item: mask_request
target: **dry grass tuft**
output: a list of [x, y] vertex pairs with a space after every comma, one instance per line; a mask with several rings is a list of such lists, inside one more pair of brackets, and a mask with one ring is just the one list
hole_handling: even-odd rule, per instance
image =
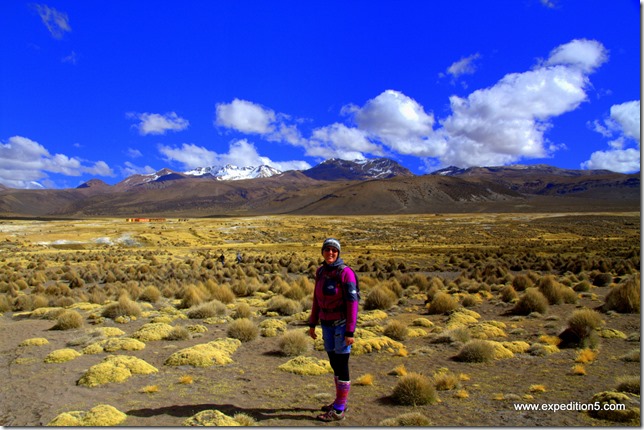
[[437, 292], [434, 296], [428, 306], [428, 314], [444, 314], [454, 310], [458, 307], [458, 301], [451, 295], [447, 293], [443, 292]]
[[402, 376], [394, 388], [392, 396], [393, 401], [399, 405], [412, 406], [418, 406], [425, 405], [437, 402], [438, 398], [433, 384], [430, 378], [418, 373], [411, 373]]
[[372, 374], [368, 373], [357, 377], [353, 383], [353, 384], [363, 386], [369, 386], [373, 385], [374, 380], [374, 376]]
[[247, 342], [251, 341], [255, 339], [259, 336], [259, 329], [257, 325], [251, 320], [247, 318], [233, 320], [229, 325], [227, 333], [230, 338], [237, 339], [243, 342]]
[[426, 427], [432, 425], [430, 420], [426, 416], [419, 412], [408, 412], [410, 413], [405, 413], [394, 418], [388, 418], [381, 421], [377, 426], [383, 426], [400, 427], [404, 426], [417, 427]]
[[301, 356], [311, 348], [311, 342], [309, 336], [301, 330], [292, 330], [284, 333], [279, 340], [279, 347], [282, 353], [287, 356]]
[[640, 283], [639, 276], [631, 276], [621, 283], [611, 289], [607, 295], [603, 307], [605, 311], [612, 310], [621, 313], [640, 313]]
[[383, 333], [387, 336], [393, 339], [398, 341], [402, 341], [406, 339], [409, 333], [409, 329], [408, 329], [407, 325], [397, 320], [393, 320], [388, 323], [384, 328]]
[[575, 359], [575, 362], [578, 363], [584, 364], [591, 363], [595, 360], [597, 356], [597, 352], [587, 348], [585, 349], [579, 350]]
[[84, 320], [80, 313], [74, 310], [65, 310], [61, 313], [60, 313], [56, 319], [56, 324], [52, 328], [52, 330], [66, 330], [75, 329], [79, 328], [83, 326]]
[[397, 300], [396, 295], [389, 288], [382, 286], [378, 286], [370, 290], [365, 299], [364, 308], [366, 310], [386, 310], [390, 308], [394, 305]]
[[548, 308], [548, 299], [536, 288], [528, 288], [520, 298], [510, 312], [515, 315], [528, 315], [534, 312], [537, 312], [543, 314], [547, 312]]
[[457, 361], [478, 363], [489, 362], [495, 359], [496, 352], [493, 344], [489, 341], [477, 339], [474, 339], [464, 345], [457, 355], [453, 358]]

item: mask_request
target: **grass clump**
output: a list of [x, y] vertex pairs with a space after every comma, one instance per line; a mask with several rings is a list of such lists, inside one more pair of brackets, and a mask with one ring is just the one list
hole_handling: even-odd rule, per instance
[[75, 329], [79, 328], [83, 326], [84, 320], [80, 313], [74, 310], [65, 310], [56, 317], [56, 324], [52, 328], [52, 330], [68, 330]]
[[185, 348], [174, 353], [163, 364], [173, 366], [190, 365], [194, 367], [208, 367], [214, 365], [225, 365], [233, 362], [231, 356], [237, 349], [241, 345], [241, 341], [237, 339], [225, 338], [227, 339], [218, 339], [214, 341]]
[[65, 362], [70, 361], [81, 356], [81, 353], [73, 349], [67, 348], [63, 348], [65, 349], [61, 349], [53, 351], [45, 357], [44, 362], [47, 363], [61, 363]]
[[47, 426], [53, 426], [76, 427], [80, 426], [99, 427], [111, 427], [118, 426], [124, 422], [128, 415], [119, 411], [115, 408], [109, 405], [102, 404], [94, 407], [87, 411], [71, 411], [60, 414], [47, 424]]
[[408, 326], [400, 321], [394, 320], [388, 323], [384, 328], [383, 334], [389, 337], [394, 340], [401, 341], [405, 340], [408, 336], [409, 332]]
[[447, 293], [443, 292], [437, 292], [431, 301], [428, 306], [428, 314], [444, 314], [454, 310], [458, 307], [458, 301], [454, 297]]
[[296, 356], [303, 355], [310, 347], [310, 339], [307, 334], [300, 330], [292, 330], [284, 333], [279, 340], [279, 347], [282, 353], [287, 356]]
[[289, 299], [283, 296], [275, 296], [268, 301], [267, 308], [268, 312], [275, 312], [279, 314], [284, 316], [293, 315], [300, 312], [302, 309], [301, 303], [293, 299]]
[[321, 375], [331, 373], [332, 369], [328, 360], [320, 360], [312, 357], [298, 356], [279, 366], [278, 369], [288, 372], [300, 375]]
[[510, 313], [517, 315], [528, 315], [534, 312], [537, 312], [543, 314], [547, 312], [549, 304], [548, 299], [536, 288], [528, 288], [519, 299], [515, 306], [511, 309]]
[[397, 298], [394, 292], [390, 289], [383, 286], [379, 286], [372, 289], [367, 295], [365, 299], [364, 308], [366, 310], [387, 310], [393, 306], [396, 302]]
[[639, 277], [631, 276], [616, 286], [611, 288], [605, 299], [603, 310], [607, 311], [612, 310], [621, 313], [640, 313], [640, 284]]
[[617, 378], [617, 391], [622, 392], [630, 393], [639, 395], [641, 391], [640, 386], [640, 376], [625, 376]]
[[166, 339], [172, 332], [175, 328], [165, 323], [146, 323], [134, 333], [130, 336], [143, 342], [153, 341]]
[[31, 338], [23, 341], [18, 345], [21, 346], [41, 346], [49, 344], [49, 341], [45, 338]]
[[409, 373], [406, 375], [402, 376], [393, 390], [392, 398], [398, 405], [413, 406], [417, 406], [430, 404], [438, 401], [436, 391], [431, 379], [419, 373]]
[[119, 317], [139, 317], [141, 314], [141, 309], [138, 303], [129, 298], [126, 294], [119, 297], [117, 302], [106, 306], [103, 311], [101, 315], [107, 318], [115, 319]]
[[584, 338], [590, 335], [590, 333], [599, 328], [600, 328], [603, 323], [601, 316], [599, 313], [591, 309], [581, 309], [573, 312], [568, 321], [568, 327], [581, 337]]
[[217, 316], [222, 316], [226, 315], [227, 308], [221, 301], [217, 300], [211, 300], [211, 301], [199, 304], [194, 306], [187, 310], [186, 315], [191, 319], [205, 319]]
[[253, 340], [257, 338], [259, 334], [259, 329], [255, 323], [251, 320], [247, 318], [240, 318], [232, 321], [229, 326], [227, 333], [229, 337], [240, 340], [242, 342], [248, 342]]
[[430, 420], [426, 416], [419, 412], [408, 412], [393, 418], [388, 418], [381, 421], [377, 426], [385, 426], [398, 427], [402, 426], [419, 427], [426, 427], [432, 425]]
[[135, 374], [149, 374], [158, 372], [158, 369], [137, 357], [121, 355], [110, 355], [100, 363], [89, 368], [87, 372], [78, 380], [77, 384], [92, 387], [115, 382], [122, 382], [128, 379]]
[[494, 345], [490, 341], [478, 339], [474, 339], [464, 345], [457, 355], [453, 358], [457, 361], [476, 363], [490, 362], [495, 359], [496, 351]]

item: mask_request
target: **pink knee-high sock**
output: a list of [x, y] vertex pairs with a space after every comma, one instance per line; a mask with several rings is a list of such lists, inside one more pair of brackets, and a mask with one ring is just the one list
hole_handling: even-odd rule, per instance
[[336, 398], [334, 402], [334, 409], [341, 411], [345, 410], [348, 397], [350, 391], [351, 383], [350, 381], [344, 381], [338, 380], [336, 387]]

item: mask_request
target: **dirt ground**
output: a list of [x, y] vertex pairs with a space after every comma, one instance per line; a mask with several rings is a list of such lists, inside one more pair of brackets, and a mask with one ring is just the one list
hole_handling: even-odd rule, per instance
[[[604, 327], [624, 333], [627, 338], [600, 338], [596, 360], [585, 365], [586, 375], [576, 375], [571, 371], [579, 350], [572, 348], [545, 355], [518, 353], [512, 357], [487, 363], [457, 362], [453, 358], [463, 346], [459, 342], [439, 343], [434, 341], [439, 329], [424, 336], [410, 337], [403, 341], [408, 355], [402, 356], [390, 350], [351, 356], [350, 367], [353, 381], [365, 374], [373, 375], [373, 385], [353, 385], [349, 399], [349, 409], [343, 422], [325, 423], [315, 420], [321, 406], [333, 400], [333, 375], [305, 376], [282, 371], [277, 367], [291, 359], [281, 354], [278, 337], [261, 337], [242, 344], [232, 355], [233, 362], [224, 366], [198, 367], [164, 365], [165, 361], [174, 351], [227, 336], [227, 324], [206, 324], [208, 331], [185, 340], [163, 340], [146, 342], [145, 348], [137, 351], [118, 351], [113, 354], [133, 355], [160, 369], [158, 373], [134, 376], [122, 383], [111, 383], [91, 388], [76, 384], [87, 369], [103, 360], [109, 353], [85, 355], [64, 363], [43, 363], [44, 358], [52, 351], [67, 347], [69, 341], [79, 337], [95, 328], [88, 320], [82, 328], [71, 330], [51, 330], [55, 321], [22, 317], [17, 312], [7, 311], [0, 318], [0, 424], [4, 426], [44, 426], [65, 411], [86, 411], [99, 404], [108, 404], [128, 415], [122, 426], [183, 426], [185, 420], [202, 411], [216, 409], [229, 416], [242, 413], [252, 417], [258, 426], [376, 426], [386, 418], [394, 418], [409, 412], [418, 412], [427, 417], [433, 426], [639, 426], [639, 422], [621, 423], [593, 418], [583, 411], [516, 411], [515, 404], [588, 404], [596, 393], [616, 390], [619, 377], [640, 376], [640, 361], [625, 361], [625, 356], [640, 348], [641, 314], [603, 313]], [[492, 297], [470, 308], [481, 316], [479, 321], [496, 321], [504, 324], [507, 337], [495, 340], [537, 343], [543, 335], [557, 335], [563, 331], [572, 312], [583, 307], [593, 309], [601, 305], [611, 287], [593, 287], [590, 294], [580, 296], [576, 304], [551, 305], [547, 314], [519, 317], [505, 314], [512, 305]], [[462, 376], [458, 389], [467, 396], [457, 395], [457, 390], [438, 391], [439, 403], [420, 406], [399, 406], [392, 400], [392, 392], [400, 378], [391, 371], [402, 364], [409, 371], [431, 376], [442, 368]], [[445, 327], [449, 315], [428, 315], [422, 295], [408, 295], [387, 312], [387, 322], [393, 319], [408, 323], [422, 316], [439, 328]], [[122, 324], [106, 318], [98, 327], [117, 327], [130, 335], [149, 321], [144, 318]], [[620, 230], [608, 222], [607, 233], [595, 230], [593, 241], [604, 240]], [[45, 337], [50, 343], [42, 346], [20, 346], [24, 339]], [[304, 322], [288, 318], [290, 329], [305, 331]], [[326, 359], [325, 353], [311, 348], [306, 355]], [[262, 233], [277, 235], [267, 221], [262, 227]], [[549, 229], [549, 234], [562, 234], [562, 224]], [[606, 246], [606, 253], [618, 252], [620, 244]], [[424, 258], [417, 253], [423, 244], [414, 244], [414, 259]], [[567, 233], [578, 239], [584, 235], [567, 227]], [[153, 308], [167, 306], [169, 301], [163, 297]], [[638, 215], [625, 217], [629, 223], [640, 221]], [[31, 237], [27, 234], [19, 239], [25, 247]], [[183, 376], [191, 376], [192, 384], [180, 383]], [[5, 228], [6, 240], [18, 240]], [[317, 261], [317, 241], [310, 258]], [[239, 249], [245, 238], [239, 237], [234, 245]], [[258, 312], [256, 322], [270, 318]], [[451, 272], [448, 276], [455, 279], [462, 270]], [[159, 388], [154, 392], [144, 392], [150, 385]], [[197, 319], [180, 323], [204, 324]], [[347, 262], [352, 263], [351, 253], [347, 251]], [[630, 395], [638, 405], [640, 396]], [[491, 245], [479, 241], [479, 246]]]

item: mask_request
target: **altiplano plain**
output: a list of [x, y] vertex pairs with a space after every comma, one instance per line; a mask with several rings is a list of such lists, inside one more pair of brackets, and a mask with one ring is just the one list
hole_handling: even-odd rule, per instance
[[[0, 419], [2, 426], [82, 425], [175, 426], [220, 423], [267, 426], [327, 426], [315, 419], [321, 406], [333, 400], [333, 382], [320, 341], [294, 341], [305, 331], [315, 270], [321, 262], [320, 247], [325, 237], [337, 237], [342, 243], [342, 258], [358, 272], [361, 292], [360, 317], [351, 364], [352, 388], [345, 420], [330, 425], [350, 426], [407, 425], [462, 426], [640, 426], [640, 212], [569, 213], [441, 214], [381, 216], [277, 216], [165, 219], [154, 222], [126, 222], [125, 218], [69, 220], [0, 220]], [[431, 381], [434, 396], [403, 405], [394, 394], [406, 374]], [[568, 410], [517, 410], [519, 406], [567, 405]], [[606, 403], [623, 410], [589, 411]]]

